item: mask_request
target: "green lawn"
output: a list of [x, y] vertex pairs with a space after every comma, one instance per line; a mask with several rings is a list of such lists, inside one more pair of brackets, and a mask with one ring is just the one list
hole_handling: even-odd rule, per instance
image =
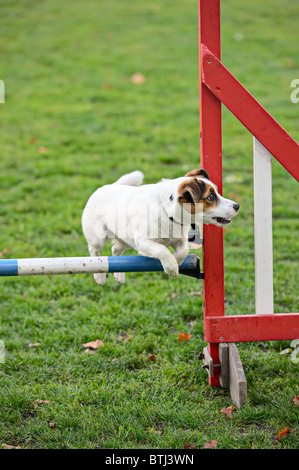
[[[27, 448], [164, 448], [182, 449], [187, 441], [202, 449], [207, 441], [217, 440], [217, 449], [297, 448], [298, 444], [298, 408], [292, 399], [298, 394], [298, 364], [281, 351], [290, 346], [290, 341], [238, 344], [248, 384], [248, 401], [243, 409], [234, 411], [231, 419], [219, 411], [232, 404], [229, 391], [208, 385], [207, 374], [196, 357], [206, 344], [203, 337], [202, 300], [202, 282], [184, 276], [174, 279], [158, 273], [128, 274], [125, 285], [118, 285], [110, 276], [105, 287], [99, 288], [90, 275], [16, 278], [3, 278], [0, 283], [0, 339], [5, 343], [5, 361], [0, 367], [0, 443]], [[100, 185], [112, 182], [126, 172], [139, 169], [145, 173], [145, 183], [155, 182], [164, 177], [178, 177], [199, 165], [199, 137], [197, 3], [190, 0], [147, 3], [135, 0], [70, 1], [46, 0], [3, 0], [1, 4], [0, 77], [6, 83], [5, 104], [1, 104], [0, 213], [0, 258], [67, 256], [88, 256], [87, 248], [81, 229], [81, 215], [88, 197]], [[299, 136], [299, 105], [290, 101], [290, 82], [299, 76], [298, 45], [298, 2], [281, 0], [242, 2], [227, 0], [222, 2], [222, 58], [224, 63], [296, 140]], [[224, 234], [226, 310], [228, 314], [252, 314], [254, 309], [253, 202], [252, 136], [223, 108], [224, 195], [238, 199], [241, 212]], [[275, 312], [298, 312], [298, 184], [277, 162], [273, 162], [273, 203]], [[86, 354], [82, 344], [99, 338], [105, 344], [93, 354]], [[131, 77], [136, 73], [144, 74], [144, 84], [134, 84]], [[186, 342], [177, 341], [179, 331], [193, 336]], [[277, 441], [278, 432], [287, 427], [292, 431]], [[108, 244], [102, 254], [111, 254]]]

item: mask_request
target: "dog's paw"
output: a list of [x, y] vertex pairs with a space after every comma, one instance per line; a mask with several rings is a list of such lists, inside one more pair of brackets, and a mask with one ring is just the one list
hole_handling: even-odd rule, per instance
[[106, 281], [106, 274], [104, 273], [95, 273], [94, 276], [94, 280], [100, 285], [104, 285]]
[[166, 273], [170, 276], [175, 277], [177, 277], [179, 273], [179, 270], [177, 262], [174, 260], [173, 262], [169, 262], [169, 261], [162, 263], [165, 273]]
[[114, 273], [114, 277], [116, 281], [122, 284], [124, 284], [125, 280], [125, 273]]

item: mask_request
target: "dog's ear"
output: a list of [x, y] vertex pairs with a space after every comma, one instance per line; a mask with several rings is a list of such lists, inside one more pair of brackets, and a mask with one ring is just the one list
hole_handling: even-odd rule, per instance
[[209, 177], [209, 175], [206, 170], [202, 169], [195, 169], [185, 174], [186, 177], [201, 176], [207, 179], [211, 179]]
[[198, 203], [201, 199], [205, 184], [203, 181], [198, 181], [195, 177], [195, 179], [185, 181], [180, 184], [178, 188], [178, 198], [181, 203], [194, 203], [192, 204]]

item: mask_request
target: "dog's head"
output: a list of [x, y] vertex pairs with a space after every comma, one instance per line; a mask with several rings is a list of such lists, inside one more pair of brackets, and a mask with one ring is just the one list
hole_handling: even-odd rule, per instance
[[239, 204], [231, 200], [225, 198], [220, 195], [215, 184], [211, 182], [208, 173], [203, 169], [196, 169], [189, 172], [185, 175], [186, 179], [179, 184], [177, 192], [178, 202], [182, 205], [186, 204], [185, 209], [195, 215], [202, 211], [203, 219], [203, 223], [208, 224], [213, 224], [222, 227], [228, 225], [231, 221], [231, 219], [237, 215], [239, 208]]

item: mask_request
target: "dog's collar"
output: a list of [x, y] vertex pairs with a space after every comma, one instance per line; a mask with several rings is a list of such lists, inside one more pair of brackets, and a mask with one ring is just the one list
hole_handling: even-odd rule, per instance
[[169, 216], [166, 211], [166, 210], [162, 204], [162, 206], [164, 211], [168, 218], [174, 223], [181, 225], [183, 227], [184, 224], [182, 224], [174, 219], [174, 218]]
[[182, 226], [185, 224], [182, 224], [174, 219], [175, 218], [171, 217], [168, 216], [171, 221]]

